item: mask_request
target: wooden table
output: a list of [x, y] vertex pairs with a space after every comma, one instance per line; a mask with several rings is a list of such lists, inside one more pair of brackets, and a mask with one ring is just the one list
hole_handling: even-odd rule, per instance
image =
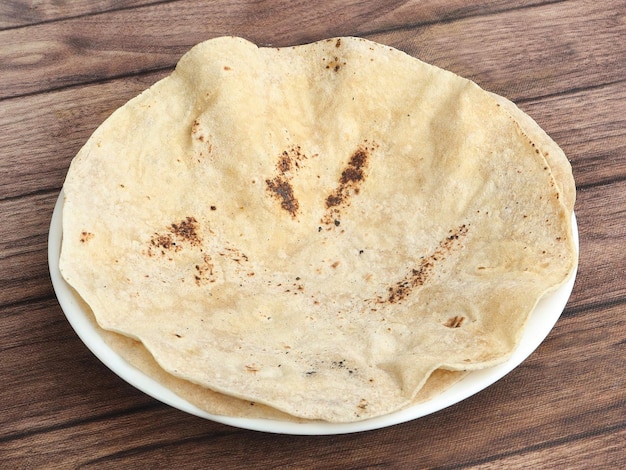
[[[469, 2], [463, 0], [290, 2], [120, 0], [58, 2], [17, 0], [0, 4], [0, 334], [0, 467], [5, 468], [393, 468], [616, 468], [626, 460], [626, 1], [544, 0]], [[197, 42], [219, 35], [240, 35], [262, 45], [292, 45], [340, 35], [360, 36], [393, 46], [473, 80], [487, 89], [508, 97], [533, 116], [562, 147], [571, 160], [578, 188], [576, 209], [581, 243], [579, 271], [574, 291], [561, 318], [545, 342], [521, 366], [488, 389], [456, 405], [423, 418], [384, 429], [339, 436], [286, 436], [243, 430], [188, 415], [156, 401], [121, 380], [94, 357], [74, 333], [57, 302], [48, 274], [47, 237], [51, 214], [71, 159], [97, 126], [116, 108], [171, 71], [181, 55]]]

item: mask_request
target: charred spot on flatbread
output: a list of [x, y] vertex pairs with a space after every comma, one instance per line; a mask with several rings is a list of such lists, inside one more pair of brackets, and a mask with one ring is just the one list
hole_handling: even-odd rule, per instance
[[369, 144], [366, 142], [358, 147], [350, 156], [338, 179], [338, 186], [326, 197], [324, 202], [326, 210], [325, 216], [321, 219], [321, 223], [327, 226], [327, 230], [340, 225], [342, 210], [351, 205], [351, 199], [360, 194], [362, 184], [366, 181], [368, 166], [370, 165], [371, 155], [377, 146], [376, 144]]
[[160, 232], [154, 233], [150, 239], [146, 252], [149, 257], [159, 254], [164, 255], [168, 253], [181, 251], [185, 245], [196, 247], [200, 246], [202, 243], [197, 220], [191, 215], [180, 221], [169, 225], [164, 232]]
[[467, 235], [469, 228], [465, 223], [455, 229], [449, 231], [447, 236], [443, 239], [432, 253], [427, 256], [422, 257], [418, 265], [411, 267], [401, 280], [388, 287], [388, 291], [386, 297], [377, 297], [377, 303], [381, 303], [396, 304], [401, 302], [411, 295], [415, 289], [426, 284], [439, 264], [444, 262], [446, 258], [454, 253], [454, 251], [463, 248], [459, 240]]
[[300, 205], [293, 188], [292, 181], [301, 164], [307, 157], [302, 151], [300, 146], [294, 145], [282, 152], [279, 156], [276, 165], [276, 174], [273, 178], [269, 178], [265, 180], [268, 193], [280, 202], [280, 207], [287, 212], [294, 218], [296, 218]]

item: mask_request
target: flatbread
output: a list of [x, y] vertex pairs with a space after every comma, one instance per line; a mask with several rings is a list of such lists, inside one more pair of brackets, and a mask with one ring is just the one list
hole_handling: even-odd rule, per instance
[[550, 138], [516, 108], [479, 88], [476, 84], [383, 45], [356, 38], [338, 38], [293, 48], [260, 48], [240, 38], [226, 37], [200, 43], [182, 58], [173, 74], [126, 104], [99, 127], [73, 161], [64, 186], [63, 242], [60, 265], [63, 276], [89, 305], [101, 327], [140, 341], [166, 373], [228, 396], [265, 405], [297, 418], [349, 422], [386, 414], [410, 404], [435, 370], [466, 371], [492, 366], [506, 360], [518, 343], [527, 319], [540, 297], [564, 284], [577, 262], [570, 225], [575, 191], [566, 158]]

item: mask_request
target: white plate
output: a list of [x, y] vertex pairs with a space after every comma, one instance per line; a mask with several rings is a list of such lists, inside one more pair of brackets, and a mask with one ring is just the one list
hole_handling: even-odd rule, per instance
[[[357, 432], [381, 428], [420, 418], [455, 404], [473, 395], [494, 383], [519, 365], [537, 348], [550, 332], [564, 309], [573, 288], [576, 271], [563, 286], [540, 301], [529, 320], [520, 344], [509, 360], [495, 367], [473, 372], [433, 399], [387, 415], [353, 423], [297, 423], [263, 419], [233, 418], [209, 414], [199, 409], [129, 364], [107, 345], [88, 317], [89, 313], [83, 310], [74, 293], [59, 272], [59, 262], [62, 234], [62, 205], [63, 195], [61, 191], [54, 210], [50, 227], [48, 253], [51, 279], [60, 304], [70, 324], [87, 347], [107, 366], [120, 377], [138, 389], [160, 401], [190, 414], [240, 428], [276, 433], [307, 435], [325, 435]], [[572, 219], [574, 239], [578, 251], [578, 235], [576, 219], [573, 214]]]

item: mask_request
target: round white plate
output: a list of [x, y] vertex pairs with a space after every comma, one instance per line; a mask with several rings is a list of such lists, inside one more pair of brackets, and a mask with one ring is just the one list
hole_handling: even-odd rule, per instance
[[[518, 348], [506, 362], [494, 367], [470, 373], [441, 394], [430, 400], [387, 415], [353, 423], [330, 423], [316, 422], [298, 423], [264, 419], [234, 418], [209, 414], [199, 409], [129, 364], [106, 344], [82, 307], [74, 292], [61, 276], [59, 269], [59, 263], [62, 235], [62, 213], [63, 191], [57, 201], [51, 221], [48, 250], [50, 274], [58, 300], [69, 322], [80, 338], [97, 357], [116, 374], [138, 389], [160, 401], [190, 414], [240, 428], [276, 433], [307, 435], [325, 435], [357, 432], [381, 428], [416, 419], [453, 405], [473, 395], [494, 383], [522, 363], [541, 343], [548, 335], [563, 311], [573, 288], [576, 272], [572, 274], [568, 281], [557, 290], [541, 300], [529, 320]], [[572, 220], [575, 243], [578, 251], [578, 235], [576, 219], [573, 214]]]

